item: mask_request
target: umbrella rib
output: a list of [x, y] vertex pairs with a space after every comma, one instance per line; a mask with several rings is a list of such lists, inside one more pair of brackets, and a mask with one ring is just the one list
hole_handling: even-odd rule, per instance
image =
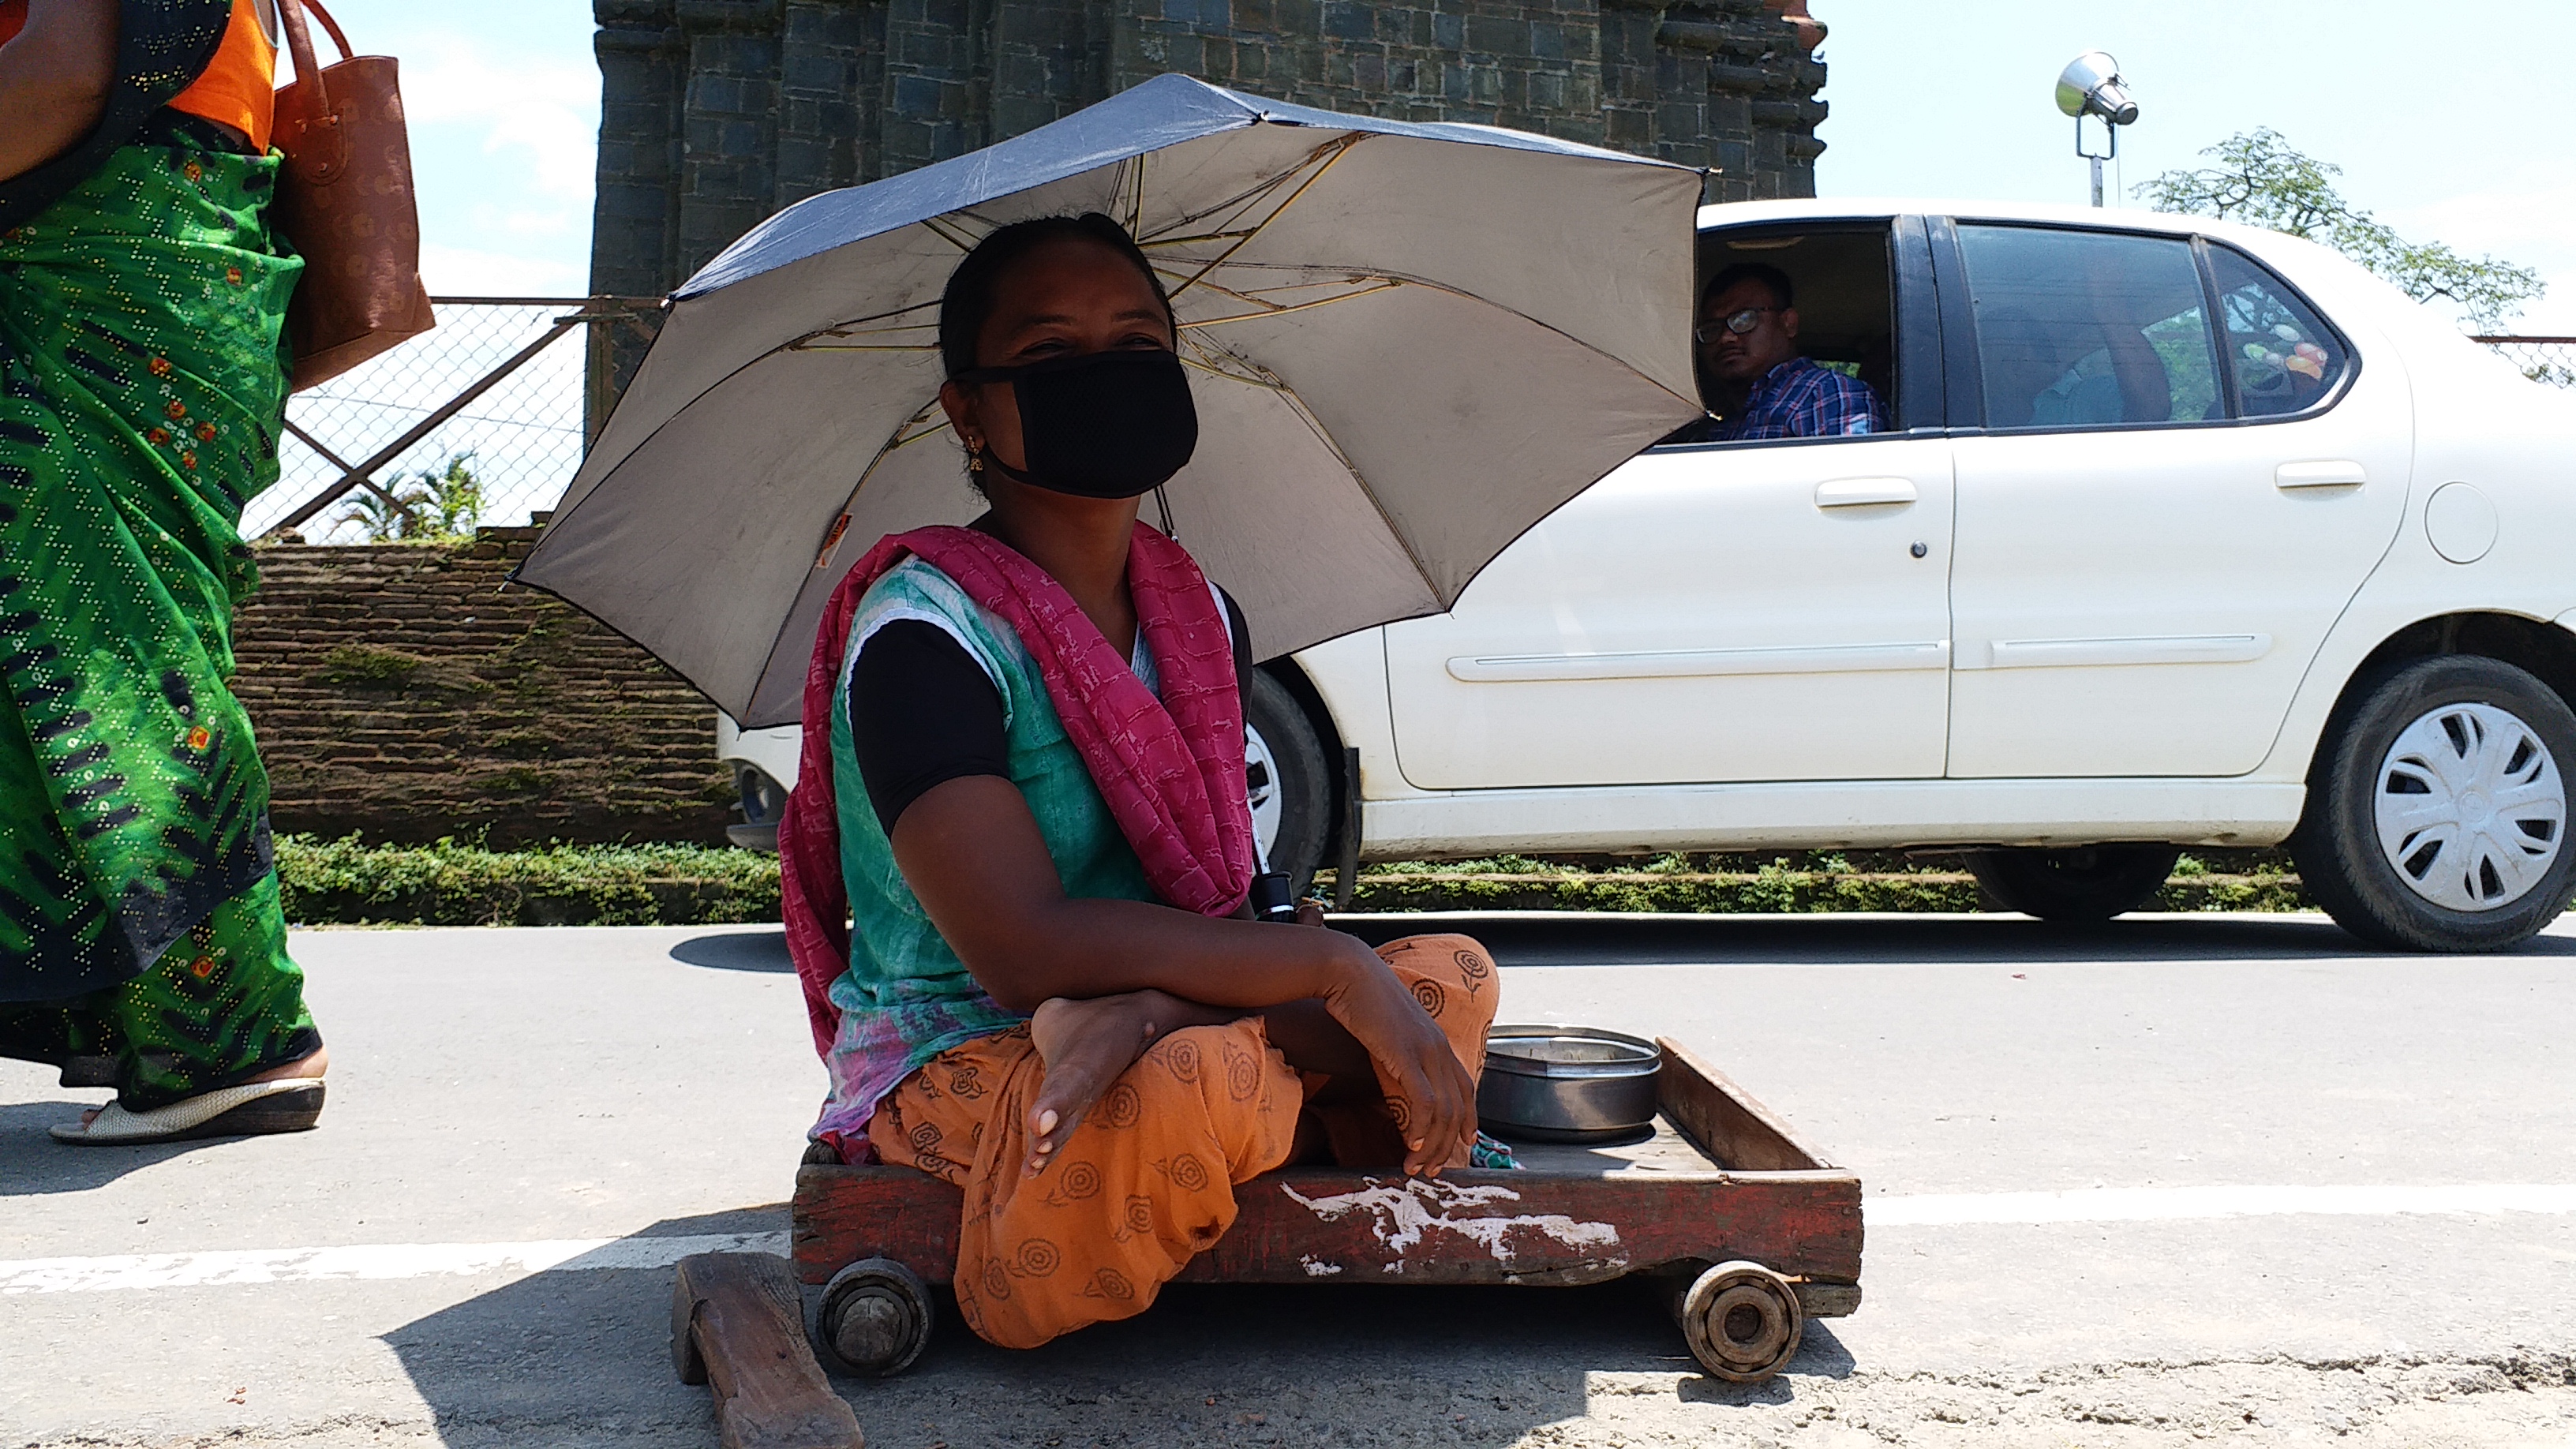
[[1160, 245], [1169, 233], [1231, 209], [1238, 218], [1244, 209], [1265, 197], [1309, 167], [1314, 166], [1336, 147], [1348, 145], [1348, 137], [1320, 144], [1285, 170], [1257, 180], [1242, 190], [1175, 219], [1166, 225], [1153, 241], [1138, 237], [1139, 245]]
[[951, 215], [972, 214], [961, 208], [956, 211], [923, 219], [919, 224], [926, 230], [955, 247], [961, 252], [971, 252], [977, 241], [963, 237], [960, 229], [940, 225]]
[[1240, 250], [1290, 208], [1341, 159], [1366, 137], [1359, 133], [1350, 133], [1334, 144], [1332, 150], [1312, 172], [1298, 183], [1293, 192], [1257, 224], [1204, 265], [1173, 294], [1184, 292], [1218, 267], [1225, 264]]
[[[1495, 309], [1555, 335], [1623, 369], [1632, 375], [1680, 401], [1689, 402], [1693, 401], [1653, 378], [1625, 359], [1554, 325], [1543, 322], [1515, 308], [1508, 307], [1461, 288], [1420, 276], [1387, 273], [1379, 275], [1378, 279], [1389, 284], [1401, 284], [1419, 287]], [[1311, 270], [1311, 268], [1290, 268], [1283, 264], [1255, 263], [1233, 263], [1242, 269], [1273, 268], [1283, 270]], [[1234, 318], [1212, 320], [1243, 320]], [[1225, 290], [1211, 285], [1213, 290]], [[1371, 287], [1371, 291], [1384, 289]], [[1203, 325], [1192, 323], [1184, 326]]]
[[[937, 306], [936, 301], [927, 301], [884, 312], [846, 320], [806, 333], [798, 342], [818, 337], [837, 335], [853, 335], [868, 324], [880, 322]], [[889, 331], [935, 329], [935, 322], [913, 322], [876, 330]]]
[[[1264, 293], [1303, 291], [1321, 287], [1354, 286], [1364, 282], [1386, 282], [1389, 278], [1373, 273], [1347, 272], [1333, 279], [1286, 282], [1270, 287], [1232, 287], [1211, 281], [1202, 280], [1200, 286], [1207, 290], [1254, 306], [1275, 307], [1290, 305], [1266, 300]], [[1178, 275], [1170, 272], [1160, 272], [1164, 275]]]
[[1251, 230], [1220, 230], [1181, 236], [1161, 237], [1138, 241], [1139, 248], [1147, 250], [1234, 239], [1251, 235]]
[[1287, 305], [1260, 304], [1254, 297], [1242, 299], [1267, 306], [1268, 310], [1198, 320], [1180, 324], [1185, 329], [1201, 329], [1232, 322], [1266, 319], [1341, 302], [1392, 289], [1405, 284], [1388, 278], [1377, 285], [1333, 296]]
[[[1360, 494], [1378, 514], [1387, 532], [1398, 544], [1436, 598], [1441, 594], [1433, 572], [1405, 530], [1398, 525], [1365, 477], [1292, 387], [1281, 380], [1271, 385], [1274, 391], [1285, 400], [1291, 412], [1315, 437], [1352, 479]], [[1227, 355], [1241, 357], [1228, 349]], [[1239, 359], [1251, 366], [1250, 359]]]

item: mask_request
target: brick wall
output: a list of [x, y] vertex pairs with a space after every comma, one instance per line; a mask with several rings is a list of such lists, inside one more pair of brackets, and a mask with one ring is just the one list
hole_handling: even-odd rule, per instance
[[[880, 178], [1020, 134], [1159, 73], [1179, 71], [1257, 94], [1358, 113], [1507, 125], [1711, 168], [1711, 201], [1813, 195], [1824, 67], [1810, 55], [1824, 30], [1797, 0], [928, 0], [595, 0], [603, 95], [592, 288], [643, 296], [666, 292], [761, 218], [814, 192]], [[630, 370], [640, 349], [625, 345], [619, 366]]]
[[236, 617], [236, 689], [249, 710], [272, 783], [272, 820], [278, 830], [407, 842], [483, 833], [496, 847], [546, 840], [723, 842], [733, 787], [713, 759], [713, 705], [640, 649], [566, 604], [502, 580], [535, 537], [531, 529], [486, 529], [469, 545], [259, 546], [262, 585]]

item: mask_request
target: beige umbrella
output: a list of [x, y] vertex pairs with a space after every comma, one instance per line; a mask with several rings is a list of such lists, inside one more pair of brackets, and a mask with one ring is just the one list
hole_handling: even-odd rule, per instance
[[795, 722], [819, 611], [837, 581], [880, 535], [978, 514], [955, 441], [938, 406], [937, 299], [963, 252], [1000, 224], [1042, 215], [1104, 210], [1128, 225], [1170, 287], [1202, 427], [1194, 460], [1147, 507], [1246, 608], [1257, 656], [1272, 657], [1352, 630], [1447, 608], [1480, 568], [1540, 518], [1663, 434], [1699, 415], [1690, 348], [1696, 170], [1478, 125], [1399, 123], [1285, 105], [1166, 75], [1048, 126], [967, 156], [797, 204], [751, 231], [676, 292], [664, 328], [517, 579], [562, 596], [646, 646], [750, 728]]

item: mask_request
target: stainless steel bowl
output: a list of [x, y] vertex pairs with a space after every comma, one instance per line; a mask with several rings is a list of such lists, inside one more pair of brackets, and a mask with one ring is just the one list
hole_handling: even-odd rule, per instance
[[1498, 1025], [1489, 1029], [1477, 1107], [1481, 1124], [1499, 1138], [1547, 1141], [1598, 1141], [1632, 1135], [1650, 1127], [1656, 1114], [1661, 1049], [1648, 1040], [1595, 1028], [1553, 1025]]

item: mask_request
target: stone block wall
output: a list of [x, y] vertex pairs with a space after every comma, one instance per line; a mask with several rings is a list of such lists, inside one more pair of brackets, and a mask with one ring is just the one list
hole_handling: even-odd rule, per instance
[[272, 823], [277, 830], [407, 843], [481, 835], [497, 847], [544, 841], [681, 841], [723, 845], [734, 788], [713, 757], [714, 706], [635, 645], [553, 597], [502, 582], [533, 541], [535, 529], [485, 529], [472, 544], [367, 546], [260, 545], [261, 586], [237, 614], [235, 689], [247, 706], [272, 783]]
[[1813, 195], [1824, 68], [1810, 54], [1824, 30], [1797, 0], [815, 0], [594, 0], [604, 89], [592, 289], [629, 296], [665, 293], [762, 217], [815, 192], [880, 178], [1020, 134], [1162, 72], [1177, 71], [1257, 94], [1341, 110], [1417, 120], [1459, 120], [1516, 127], [1709, 168], [1711, 201]]

